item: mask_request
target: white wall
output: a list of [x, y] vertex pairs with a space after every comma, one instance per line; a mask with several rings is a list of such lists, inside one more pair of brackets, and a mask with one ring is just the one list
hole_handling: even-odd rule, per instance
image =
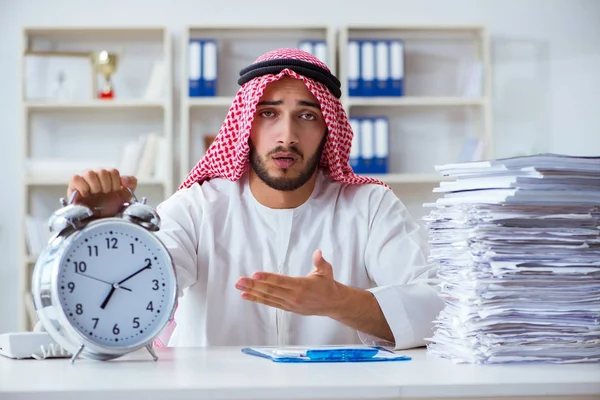
[[[548, 151], [584, 155], [600, 155], [600, 39], [600, 0], [384, 0], [301, 0], [296, 8], [293, 2], [231, 0], [227, 1], [167, 0], [0, 0], [0, 156], [1, 164], [0, 185], [0, 333], [17, 329], [17, 316], [12, 306], [16, 301], [17, 251], [17, 237], [10, 234], [10, 227], [18, 223], [17, 208], [20, 164], [19, 71], [20, 29], [24, 26], [53, 25], [77, 26], [96, 25], [167, 25], [178, 40], [183, 27], [191, 24], [251, 22], [327, 23], [337, 26], [348, 23], [394, 24], [403, 23], [485, 24], [490, 28], [494, 74], [494, 121], [497, 157], [507, 156], [534, 151]], [[180, 49], [176, 45], [174, 56], [178, 58]]]

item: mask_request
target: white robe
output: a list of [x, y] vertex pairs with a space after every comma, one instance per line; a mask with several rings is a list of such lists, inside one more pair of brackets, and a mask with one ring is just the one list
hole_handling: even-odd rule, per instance
[[333, 181], [320, 173], [310, 199], [295, 209], [271, 209], [259, 203], [250, 192], [247, 173], [237, 182], [215, 179], [179, 191], [157, 207], [163, 225], [158, 235], [168, 248], [175, 264], [180, 293], [175, 319], [177, 326], [170, 339], [169, 346], [200, 346], [233, 345], [239, 346], [357, 344], [390, 345], [382, 340], [355, 330], [327, 317], [298, 315], [242, 299], [234, 283], [242, 276], [250, 277], [255, 271], [266, 271], [293, 276], [304, 276], [313, 271], [312, 256], [315, 249], [321, 249], [324, 257], [333, 267], [334, 279], [343, 284], [372, 291], [394, 335], [396, 349], [422, 346], [432, 334], [432, 321], [442, 309], [443, 302], [430, 280], [435, 277], [435, 268], [427, 264], [418, 225], [411, 219], [405, 207], [392, 191], [380, 185], [348, 185]]

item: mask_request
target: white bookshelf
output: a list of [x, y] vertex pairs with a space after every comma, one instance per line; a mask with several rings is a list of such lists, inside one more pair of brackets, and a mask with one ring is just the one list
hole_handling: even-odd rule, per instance
[[[273, 49], [286, 47], [295, 48], [301, 40], [324, 40], [327, 45], [327, 64], [332, 71], [337, 71], [337, 47], [334, 29], [327, 26], [305, 24], [301, 25], [261, 25], [215, 25], [189, 26], [184, 30], [181, 43], [182, 64], [181, 79], [181, 111], [180, 171], [182, 181], [205, 152], [204, 139], [205, 135], [216, 136], [220, 127], [239, 88], [237, 82], [240, 70], [249, 65], [261, 55]], [[218, 48], [218, 72], [216, 97], [190, 97], [188, 89], [189, 65], [190, 64], [188, 46], [190, 38], [203, 39], [216, 39]]]
[[[342, 101], [349, 117], [386, 116], [389, 121], [390, 135], [389, 174], [374, 175], [388, 184], [407, 205], [414, 217], [419, 218], [428, 212], [422, 208], [422, 203], [435, 200], [432, 189], [444, 178], [434, 170], [434, 165], [455, 162], [467, 137], [481, 138], [484, 145], [481, 158], [493, 157], [490, 50], [488, 32], [484, 26], [474, 25], [365, 25], [358, 24], [341, 27], [338, 31], [337, 40], [339, 57], [338, 76], [342, 84]], [[399, 39], [404, 42], [404, 96], [356, 97], [348, 95], [348, 59], [347, 42], [352, 39], [388, 40]], [[477, 92], [464, 90], [472, 65], [481, 65], [483, 75]]]
[[190, 108], [201, 107], [213, 107], [217, 108], [222, 107], [228, 107], [232, 104], [233, 96], [216, 96], [214, 97], [188, 97], [188, 105]]
[[[21, 74], [22, 150], [21, 221], [20, 230], [19, 302], [18, 306], [20, 326], [23, 330], [31, 329], [36, 319], [29, 297], [31, 277], [37, 254], [30, 254], [27, 238], [26, 216], [32, 216], [42, 221], [47, 220], [51, 213], [60, 207], [59, 198], [66, 196], [67, 184], [72, 174], [83, 172], [81, 167], [90, 162], [86, 168], [95, 168], [97, 160], [109, 167], [120, 167], [126, 144], [152, 132], [159, 137], [162, 157], [155, 157], [151, 174], [139, 180], [136, 196], [147, 196], [150, 204], [155, 205], [173, 193], [175, 173], [172, 160], [173, 136], [172, 38], [166, 28], [158, 27], [38, 27], [24, 28], [22, 34]], [[95, 94], [102, 80], [101, 75], [93, 73], [89, 57], [89, 80], [80, 81], [85, 85], [90, 85], [88, 97], [69, 96], [55, 97], [45, 95], [31, 96], [31, 82], [39, 83], [38, 76], [48, 79], [52, 64], [39, 57], [33, 65], [30, 55], [47, 56], [51, 53], [67, 57], [80, 57], [80, 65], [85, 65], [85, 55], [102, 50], [118, 53], [118, 65], [112, 79], [116, 94], [113, 99], [98, 99]], [[162, 63], [162, 77], [154, 82], [163, 82], [152, 95], [147, 92], [156, 63]], [[72, 90], [68, 79], [77, 75], [72, 65], [66, 68], [66, 89]], [[57, 170], [47, 171], [44, 163], [57, 166]], [[81, 70], [82, 77], [88, 71]], [[30, 166], [38, 164], [37, 169]]]
[[440, 97], [430, 97], [426, 96], [420, 97], [406, 97], [402, 96], [397, 98], [391, 97], [348, 97], [345, 102], [346, 107], [367, 107], [371, 106], [384, 107], [426, 107], [445, 106], [449, 107], [456, 106], [483, 106], [486, 100], [485, 98]]
[[29, 101], [22, 104], [30, 111], [57, 110], [71, 111], [75, 111], [83, 109], [92, 110], [126, 110], [139, 109], [160, 110], [165, 108], [165, 103], [161, 101], [151, 100], [125, 99], [115, 99], [110, 101], [102, 100], [95, 100], [91, 100], [75, 102], [59, 102], [37, 101]]

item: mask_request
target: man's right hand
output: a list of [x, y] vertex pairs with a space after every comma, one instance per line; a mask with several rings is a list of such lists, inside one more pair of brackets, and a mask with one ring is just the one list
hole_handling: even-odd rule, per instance
[[137, 180], [134, 176], [120, 176], [119, 170], [113, 169], [102, 169], [98, 170], [89, 170], [81, 175], [74, 175], [68, 183], [67, 199], [71, 197], [74, 190], [78, 192], [73, 203], [82, 204], [93, 210], [95, 214], [101, 217], [111, 217], [117, 214], [123, 204], [130, 201], [132, 197], [128, 189], [136, 190]]

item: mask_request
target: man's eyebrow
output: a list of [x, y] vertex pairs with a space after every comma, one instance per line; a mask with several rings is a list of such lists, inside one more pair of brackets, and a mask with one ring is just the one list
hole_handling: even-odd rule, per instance
[[[273, 106], [282, 105], [284, 101], [280, 100], [264, 100], [266, 101], [261, 101], [257, 103], [257, 106]], [[310, 101], [304, 100], [300, 100], [296, 102], [298, 105], [311, 107], [315, 108], [319, 110], [321, 109], [320, 105], [321, 104]]]
[[257, 106], [261, 106], [266, 105], [272, 106], [284, 104], [282, 100], [272, 100], [270, 101], [261, 101], [257, 103]]
[[297, 102], [299, 103], [297, 104], [304, 106], [312, 107], [317, 109], [320, 110], [321, 108], [319, 103], [312, 102], [310, 101], [301, 100]]

